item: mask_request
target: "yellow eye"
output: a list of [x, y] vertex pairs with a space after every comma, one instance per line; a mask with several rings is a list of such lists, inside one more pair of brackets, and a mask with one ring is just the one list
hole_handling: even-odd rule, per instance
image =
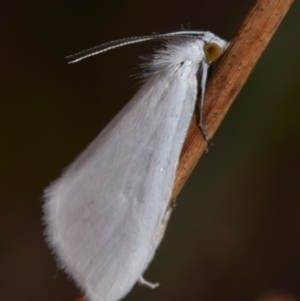
[[220, 57], [221, 53], [221, 49], [219, 45], [215, 43], [208, 43], [203, 47], [205, 55], [207, 61], [215, 61]]

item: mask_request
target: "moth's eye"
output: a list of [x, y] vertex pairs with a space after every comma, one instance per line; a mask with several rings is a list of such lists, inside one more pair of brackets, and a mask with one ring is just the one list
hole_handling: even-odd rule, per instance
[[221, 50], [220, 46], [218, 44], [211, 42], [213, 43], [208, 43], [204, 45], [203, 49], [204, 49], [205, 56], [207, 61], [216, 61], [220, 56], [222, 51]]

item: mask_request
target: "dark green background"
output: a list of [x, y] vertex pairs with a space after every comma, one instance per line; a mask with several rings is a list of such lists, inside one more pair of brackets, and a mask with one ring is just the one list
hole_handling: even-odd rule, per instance
[[[138, 56], [150, 53], [153, 45], [145, 43], [126, 47], [68, 66], [63, 56], [115, 39], [158, 32], [162, 33], [176, 30], [190, 22], [193, 29], [211, 31], [228, 40], [232, 38], [253, 1], [221, 0], [202, 1], [198, 0], [174, 1], [167, 0], [137, 1], [54, 1], [2, 1], [0, 5], [1, 34], [0, 61], [0, 101], [1, 107], [0, 130], [0, 211], [0, 300], [45, 301], [73, 301], [76, 293], [75, 287], [56, 266], [43, 238], [41, 211], [43, 191], [84, 148], [137, 90], [139, 81], [129, 76], [140, 72], [134, 68], [140, 63]], [[146, 275], [147, 280], [160, 282], [161, 286], [155, 290], [137, 287], [124, 300], [197, 300], [210, 301], [259, 300], [258, 296], [270, 290], [300, 296], [300, 99], [300, 3], [296, 1], [277, 32], [214, 138], [214, 145], [208, 154], [204, 155], [179, 197], [164, 239]]]

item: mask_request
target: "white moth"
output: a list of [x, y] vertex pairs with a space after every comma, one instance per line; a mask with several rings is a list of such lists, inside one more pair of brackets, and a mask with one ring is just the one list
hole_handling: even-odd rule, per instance
[[154, 289], [155, 285], [143, 279], [142, 275], [148, 266], [161, 239], [171, 210], [169, 204], [180, 154], [195, 108], [198, 91], [201, 88], [200, 119], [200, 126], [207, 141], [208, 137], [203, 126], [203, 111], [204, 95], [208, 69], [211, 63], [220, 57], [227, 47], [229, 43], [209, 32], [195, 31], [181, 31], [172, 33], [125, 39], [103, 44], [86, 52], [77, 60], [125, 45], [150, 40], [159, 39], [165, 41], [165, 47], [155, 52], [151, 62], [147, 63], [149, 73], [147, 79], [138, 92], [86, 149], [46, 191], [46, 201], [44, 207], [47, 239], [60, 264], [75, 281], [85, 294], [86, 298], [91, 301], [116, 301], [125, 296], [138, 280]]

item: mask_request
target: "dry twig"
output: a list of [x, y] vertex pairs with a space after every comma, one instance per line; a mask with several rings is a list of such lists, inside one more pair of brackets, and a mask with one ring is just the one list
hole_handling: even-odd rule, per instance
[[[294, 0], [257, 0], [246, 16], [239, 30], [208, 83], [205, 98], [205, 107], [204, 118], [207, 132], [210, 138], [213, 136], [234, 100], [249, 76], [251, 72], [282, 20]], [[199, 128], [197, 122], [196, 113], [191, 124], [182, 152], [173, 192], [172, 199], [176, 198], [181, 189], [201, 156], [206, 149], [207, 145]]]

